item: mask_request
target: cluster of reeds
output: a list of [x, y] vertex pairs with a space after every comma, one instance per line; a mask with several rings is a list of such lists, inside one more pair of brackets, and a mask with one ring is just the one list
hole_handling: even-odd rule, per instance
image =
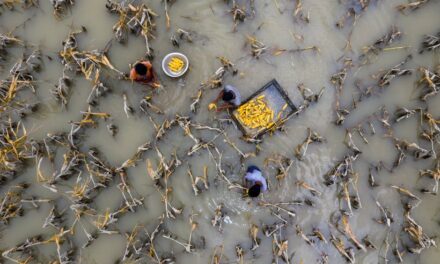
[[[120, 42], [125, 42], [127, 39], [130, 32], [137, 36], [140, 35], [144, 38], [146, 49], [146, 57], [153, 57], [153, 51], [150, 46], [150, 40], [155, 38], [154, 33], [156, 25], [153, 19], [158, 15], [150, 8], [144, 4], [135, 4], [124, 1], [118, 3], [114, 1], [108, 0], [106, 6], [107, 9], [110, 13], [117, 14], [119, 18], [118, 22], [112, 27], [115, 34], [115, 38]], [[165, 0], [165, 6], [168, 6], [168, 0]], [[167, 12], [167, 19], [170, 19]]]

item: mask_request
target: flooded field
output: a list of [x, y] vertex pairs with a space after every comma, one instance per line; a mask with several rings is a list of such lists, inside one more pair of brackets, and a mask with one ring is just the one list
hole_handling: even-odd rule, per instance
[[[438, 197], [440, 130], [440, 0], [342, 0], [336, 1], [308, 0], [221, 0], [77, 1], [0, 0], [0, 102], [1, 106], [0, 165], [0, 241], [1, 263], [384, 263], [439, 263], [440, 205]], [[298, 109], [295, 114], [276, 123], [263, 138], [245, 138], [226, 112], [209, 111], [208, 106], [226, 84], [236, 86], [245, 99], [275, 78]], [[132, 64], [144, 58], [150, 59], [161, 83], [157, 89], [130, 81], [126, 76]], [[260, 166], [269, 184], [269, 191], [254, 199], [248, 198], [242, 180], [249, 165]], [[189, 70], [181, 79], [170, 79], [161, 70], [162, 57], [173, 51], [184, 53], [189, 59]]]

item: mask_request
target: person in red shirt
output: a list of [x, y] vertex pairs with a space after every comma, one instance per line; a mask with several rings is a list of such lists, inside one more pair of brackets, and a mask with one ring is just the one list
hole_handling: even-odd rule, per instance
[[136, 62], [132, 69], [131, 68], [129, 78], [133, 81], [140, 83], [149, 85], [155, 88], [159, 85], [157, 81], [157, 77], [152, 65], [149, 61], [145, 60], [143, 61]]

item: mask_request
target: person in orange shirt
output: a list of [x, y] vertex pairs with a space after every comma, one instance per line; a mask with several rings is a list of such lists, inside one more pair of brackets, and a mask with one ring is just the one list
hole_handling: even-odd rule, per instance
[[136, 62], [132, 69], [131, 68], [129, 78], [133, 81], [140, 83], [149, 85], [153, 87], [157, 87], [158, 85], [156, 73], [155, 73], [152, 65], [149, 61], [146, 60], [142, 61]]

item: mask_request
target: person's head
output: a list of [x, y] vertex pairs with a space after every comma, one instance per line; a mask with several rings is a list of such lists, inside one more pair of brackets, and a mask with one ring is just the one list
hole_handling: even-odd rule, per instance
[[234, 99], [235, 99], [235, 94], [231, 91], [224, 91], [222, 96], [222, 100], [225, 101], [230, 101]]
[[249, 197], [256, 198], [254, 197], [258, 197], [261, 192], [261, 183], [258, 182], [252, 186], [248, 189], [248, 193]]
[[250, 165], [249, 167], [248, 165], [247, 172], [252, 173], [255, 171], [260, 171], [260, 170], [257, 166], [253, 165]]
[[136, 63], [134, 67], [135, 70], [137, 74], [142, 75], [146, 75], [148, 70], [146, 66], [144, 64], [140, 63]]

